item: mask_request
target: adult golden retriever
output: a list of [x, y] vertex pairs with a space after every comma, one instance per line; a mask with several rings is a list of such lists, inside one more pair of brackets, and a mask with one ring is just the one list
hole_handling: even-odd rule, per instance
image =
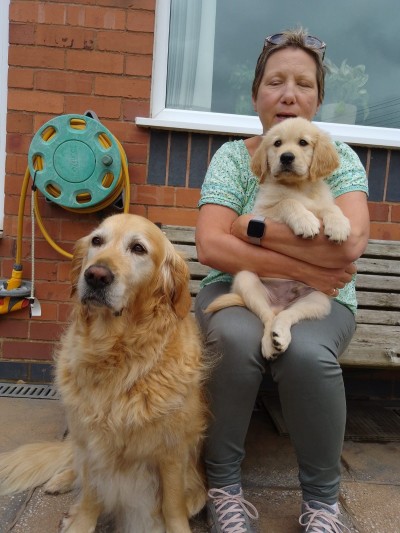
[[202, 393], [204, 371], [200, 338], [196, 324], [190, 313], [189, 273], [187, 265], [158, 227], [142, 217], [120, 213], [108, 218], [88, 236], [77, 242], [72, 263], [72, 288], [76, 301], [71, 322], [63, 338], [56, 360], [56, 383], [66, 410], [69, 433], [67, 441], [27, 445], [13, 452], [2, 454], [0, 461], [0, 486], [3, 493], [19, 491], [43, 483], [51, 477], [45, 488], [52, 493], [70, 489], [76, 475], [81, 491], [79, 499], [59, 526], [63, 533], [88, 533], [94, 531], [100, 513], [113, 513], [119, 520], [116, 531], [130, 533], [190, 533], [188, 517], [198, 512], [205, 503], [206, 493], [198, 465], [199, 455], [207, 415]]
[[[350, 231], [350, 222], [335, 204], [328, 185], [323, 179], [331, 174], [339, 165], [339, 157], [329, 136], [304, 118], [290, 118], [276, 125], [268, 131], [252, 158], [251, 167], [252, 171], [261, 181], [253, 212], [288, 225], [296, 235], [306, 238], [314, 238], [319, 232], [322, 219], [324, 233], [331, 241], [342, 242], [348, 238]], [[268, 278], [260, 278], [252, 272], [242, 270], [234, 278], [231, 293], [219, 297], [207, 307], [206, 312], [214, 312], [232, 305], [246, 306], [260, 318], [264, 325], [264, 333], [262, 341], [262, 353], [266, 359], [272, 359], [287, 349], [291, 339], [291, 326], [303, 319], [320, 319], [330, 312], [330, 300], [326, 295], [307, 286], [302, 282]]]

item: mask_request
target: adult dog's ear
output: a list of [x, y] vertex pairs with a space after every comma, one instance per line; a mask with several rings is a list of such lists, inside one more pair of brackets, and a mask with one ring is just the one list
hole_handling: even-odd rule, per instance
[[328, 176], [339, 167], [340, 163], [339, 156], [329, 136], [322, 132], [318, 134], [314, 149], [313, 156], [310, 168], [310, 177], [311, 181], [317, 181], [317, 180]]
[[82, 268], [83, 260], [86, 255], [87, 249], [87, 239], [84, 237], [76, 242], [74, 247], [70, 273], [71, 287], [71, 297], [76, 293], [79, 276]]
[[172, 244], [169, 245], [166, 257], [161, 267], [161, 279], [163, 287], [163, 292], [166, 296], [171, 306], [179, 318], [184, 318], [190, 312], [191, 306], [191, 298], [189, 288], [189, 283], [190, 275], [188, 267], [185, 260], [175, 251]]
[[269, 170], [267, 155], [267, 146], [263, 140], [260, 145], [255, 152], [251, 160], [251, 170], [259, 179], [260, 183], [263, 183], [267, 174]]

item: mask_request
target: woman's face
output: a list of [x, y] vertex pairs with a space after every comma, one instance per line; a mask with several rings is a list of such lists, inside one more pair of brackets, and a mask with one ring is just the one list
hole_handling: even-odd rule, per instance
[[262, 80], [256, 97], [253, 101], [254, 108], [259, 116], [265, 132], [275, 124], [287, 118], [300, 116], [311, 121], [319, 108], [318, 99], [318, 90], [315, 60], [306, 52], [299, 48], [290, 47], [275, 52], [268, 58]]

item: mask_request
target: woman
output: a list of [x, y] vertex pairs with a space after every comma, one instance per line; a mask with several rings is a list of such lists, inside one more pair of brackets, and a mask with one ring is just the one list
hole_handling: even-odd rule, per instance
[[[368, 241], [369, 224], [366, 174], [356, 154], [346, 144], [335, 142], [341, 161], [341, 167], [327, 179], [336, 202], [351, 222], [351, 235], [344, 244], [331, 243], [321, 232], [313, 241], [296, 237], [287, 226], [270, 220], [254, 220], [251, 214], [258, 185], [256, 177], [249, 171], [250, 159], [261, 142], [261, 135], [244, 140], [227, 143], [216, 153], [209, 167], [202, 189], [196, 239], [199, 260], [213, 269], [206, 279], [196, 301], [196, 315], [204, 335], [208, 350], [216, 355], [217, 361], [209, 386], [213, 417], [205, 447], [205, 463], [209, 487], [208, 520], [211, 533], [252, 532], [249, 517], [257, 517], [257, 510], [243, 498], [240, 475], [246, 434], [266, 363], [259, 350], [263, 327], [258, 318], [245, 308], [231, 307], [209, 315], [202, 312], [213, 299], [230, 290], [231, 275], [242, 270], [251, 270], [261, 276], [296, 279], [333, 297], [331, 314], [323, 320], [304, 320], [292, 328], [292, 340], [288, 350], [270, 364], [272, 376], [278, 387], [284, 418], [296, 451], [303, 498], [300, 523], [308, 533], [342, 531], [346, 527], [341, 523], [337, 504], [340, 479], [340, 458], [344, 437], [346, 410], [344, 385], [338, 358], [348, 345], [355, 330], [354, 261], [363, 253]], [[323, 100], [325, 71], [323, 63], [325, 44], [300, 28], [268, 37], [257, 63], [252, 90], [253, 104], [265, 132], [273, 125], [289, 117], [300, 116], [312, 121]]]

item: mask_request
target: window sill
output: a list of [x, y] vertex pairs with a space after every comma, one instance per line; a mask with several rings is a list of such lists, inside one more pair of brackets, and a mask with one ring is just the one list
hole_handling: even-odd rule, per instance
[[[229, 135], [248, 136], [261, 134], [262, 130], [258, 117], [239, 115], [170, 109], [165, 109], [152, 118], [136, 117], [135, 122], [137, 126], [162, 129], [180, 130]], [[373, 127], [319, 122], [318, 126], [329, 133], [333, 139], [355, 145], [366, 146], [376, 146], [390, 148], [400, 148], [400, 135], [398, 129]]]

